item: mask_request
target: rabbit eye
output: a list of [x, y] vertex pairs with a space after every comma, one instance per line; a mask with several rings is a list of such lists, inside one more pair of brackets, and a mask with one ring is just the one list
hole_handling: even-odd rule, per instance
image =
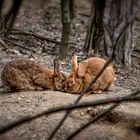
[[65, 80], [64, 79], [60, 79], [60, 82], [64, 82]]
[[73, 81], [69, 82], [72, 84], [73, 84]]

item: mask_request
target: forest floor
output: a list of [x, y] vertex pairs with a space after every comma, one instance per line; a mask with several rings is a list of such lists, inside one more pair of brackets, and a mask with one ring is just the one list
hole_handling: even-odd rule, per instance
[[[52, 91], [43, 91], [41, 92], [32, 92], [8, 93], [0, 94], [0, 127], [1, 127], [19, 118], [30, 114], [34, 114], [42, 111], [48, 108], [73, 102], [79, 96], [71, 94]], [[99, 140], [117, 140], [140, 139], [140, 107], [138, 103], [123, 103], [112, 112], [94, 125], [92, 125], [75, 138], [76, 139], [84, 140], [88, 139]], [[47, 38], [52, 40], [55, 42], [60, 42], [61, 36], [61, 31], [62, 27], [60, 17], [60, 2], [57, 0], [52, 1], [38, 0], [34, 0], [32, 4], [29, 0], [25, 0], [19, 14], [14, 28], [24, 31], [28, 31], [32, 33], [43, 35]], [[54, 50], [59, 47], [59, 45], [50, 41], [40, 40], [32, 36], [22, 35], [13, 35], [9, 38], [18, 44], [20, 44], [34, 51], [35, 52], [29, 51], [13, 44], [9, 44], [8, 49], [0, 48], [0, 73], [6, 63], [13, 59], [24, 57], [29, 58], [43, 65], [53, 69], [53, 59], [55, 56]], [[132, 69], [127, 69], [120, 65], [113, 63], [117, 79], [111, 91], [101, 94], [89, 95], [84, 97], [83, 100], [93, 100], [124, 95], [129, 94], [139, 89], [140, 83], [140, 15], [134, 23], [134, 32], [133, 36], [134, 44], [134, 49], [132, 57]], [[70, 60], [73, 53], [78, 56], [78, 62], [86, 58], [87, 58], [88, 53], [83, 50], [86, 34], [90, 11], [90, 4], [88, 0], [85, 0], [77, 4], [76, 15], [71, 27], [72, 29], [70, 37], [70, 49], [66, 63], [62, 65], [61, 70], [66, 74], [68, 74], [71, 68]], [[12, 130], [5, 134], [0, 136], [0, 140], [39, 140], [46, 140], [48, 136], [59, 121], [63, 114], [64, 113], [59, 113], [46, 117], [46, 116]], [[92, 118], [98, 111], [103, 110], [103, 106], [102, 106], [97, 109], [97, 108], [77, 110], [72, 113], [64, 125], [56, 136], [57, 140], [65, 139], [65, 137]]]

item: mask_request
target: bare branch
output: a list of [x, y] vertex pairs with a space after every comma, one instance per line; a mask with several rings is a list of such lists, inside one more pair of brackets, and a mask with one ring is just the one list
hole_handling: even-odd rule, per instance
[[56, 58], [54, 60], [54, 74], [58, 74], [60, 69], [60, 65], [59, 60], [60, 59]]
[[[69, 140], [76, 136], [78, 134], [86, 128], [90, 126], [92, 124], [96, 122], [101, 118], [108, 114], [110, 111], [114, 109], [120, 105], [120, 103], [116, 103], [112, 105], [103, 111], [92, 119], [87, 123], [85, 124], [74, 132], [69, 135], [66, 139], [67, 140]], [[129, 96], [135, 96], [140, 93], [138, 92], [135, 92]]]
[[[83, 108], [91, 106], [93, 107], [97, 106], [102, 105], [113, 103], [128, 102], [133, 101], [131, 102], [137, 101], [135, 102], [140, 101], [140, 96], [131, 96], [135, 93], [132, 93], [132, 94], [125, 96], [120, 97], [116, 97], [105, 99], [99, 99], [95, 101], [85, 102], [80, 103], [76, 104], [69, 104], [64, 106], [64, 105], [59, 106], [54, 108], [51, 108], [42, 112], [37, 114], [24, 117], [9, 124], [5, 126], [0, 128], [0, 134], [2, 134], [13, 128], [14, 128], [22, 124], [36, 119], [45, 115], [47, 115], [58, 112], [65, 110], [71, 110], [79, 108]], [[137, 93], [137, 95], [140, 93], [140, 90], [138, 90], [135, 94]]]
[[[20, 35], [31, 36], [36, 37], [42, 40], [46, 40], [46, 41], [54, 43], [58, 45], [60, 44], [60, 42], [52, 39], [47, 38], [45, 35], [41, 35], [33, 33], [21, 31], [20, 30], [16, 30], [19, 32], [13, 32], [10, 34], [15, 35]], [[14, 30], [16, 29], [12, 29], [10, 30]]]
[[135, 54], [131, 54], [131, 56], [136, 58], [140, 59], [140, 56]]
[[35, 51], [31, 49], [27, 48], [20, 44], [14, 42], [8, 39], [4, 39], [5, 41], [15, 45], [21, 47], [21, 48], [32, 52], [35, 53]]
[[92, 124], [96, 122], [101, 118], [111, 111], [112, 110], [118, 106], [117, 104], [113, 104], [115, 105], [111, 105], [108, 109], [106, 109], [95, 117], [87, 123], [85, 124], [74, 132], [67, 137], [66, 140], [70, 140], [82, 131], [86, 128], [90, 126]]
[[[58, 45], [60, 44], [60, 41], [59, 41], [52, 39], [48, 38], [44, 35], [43, 35], [36, 34], [32, 32], [27, 32], [16, 29], [12, 29], [10, 30], [15, 31], [17, 32], [13, 32], [10, 34], [17, 35], [26, 35], [24, 36], [28, 35], [26, 36], [32, 36], [42, 40], [46, 40], [46, 41], [54, 43]], [[77, 43], [69, 42], [71, 44], [75, 44]]]
[[13, 4], [7, 15], [7, 17], [5, 19], [7, 20], [5, 24], [5, 26], [10, 18], [10, 22], [8, 28], [7, 26], [7, 30], [4, 35], [6, 38], [9, 34], [10, 30], [10, 28], [12, 28], [16, 19], [16, 17], [20, 8], [22, 1], [23, 0], [14, 0]]
[[0, 38], [0, 43], [4, 48], [8, 48], [6, 43]]

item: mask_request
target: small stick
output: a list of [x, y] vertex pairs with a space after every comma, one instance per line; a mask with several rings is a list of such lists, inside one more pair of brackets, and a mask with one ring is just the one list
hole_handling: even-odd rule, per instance
[[57, 58], [55, 58], [54, 61], [54, 74], [58, 74], [60, 69], [59, 59]]
[[108, 104], [112, 103], [116, 103], [132, 101], [140, 101], [140, 96], [133, 96], [132, 95], [137, 93], [137, 95], [140, 93], [140, 90], [138, 90], [138, 91], [129, 95], [124, 96], [120, 97], [116, 97], [105, 99], [99, 99], [95, 101], [85, 102], [80, 103], [76, 104], [70, 104], [63, 106], [65, 105], [58, 106], [54, 108], [51, 108], [40, 113], [34, 115], [30, 115], [17, 120], [5, 126], [0, 128], [0, 134], [2, 134], [13, 128], [14, 128], [22, 124], [36, 119], [45, 115], [49, 115], [53, 113], [59, 112], [65, 110], [71, 110], [79, 108], [83, 108], [91, 106], [93, 107], [93, 106], [95, 107], [96, 106]]
[[[17, 35], [24, 35], [36, 37], [39, 39], [48, 41], [49, 42], [55, 43], [55, 44], [59, 45], [60, 43], [60, 41], [57, 41], [53, 39], [48, 38], [44, 35], [35, 34], [35, 33], [26, 32], [16, 29], [12, 29], [10, 30], [16, 31], [18, 32], [13, 32], [10, 34]], [[77, 43], [70, 42], [68, 43], [73, 44], [77, 45], [75, 44]]]
[[32, 52], [35, 53], [35, 51], [31, 49], [27, 48], [20, 44], [14, 42], [8, 39], [4, 39], [5, 41], [17, 46], [21, 47], [21, 48]]
[[[74, 132], [69, 135], [66, 139], [66, 140], [70, 140], [82, 131], [86, 128], [90, 126], [92, 124], [96, 122], [101, 118], [108, 114], [110, 111], [114, 109], [120, 105], [120, 103], [116, 103], [112, 105], [100, 113], [88, 122], [81, 127], [79, 128]], [[135, 92], [132, 94], [127, 96], [135, 96], [139, 94], [139, 92]]]

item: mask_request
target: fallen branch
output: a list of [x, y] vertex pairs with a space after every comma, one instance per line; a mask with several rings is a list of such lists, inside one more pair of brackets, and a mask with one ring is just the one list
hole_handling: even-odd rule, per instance
[[[54, 108], [51, 108], [40, 113], [33, 115], [24, 117], [9, 124], [5, 126], [0, 128], [0, 134], [2, 134], [13, 128], [14, 128], [22, 124], [36, 119], [45, 115], [49, 115], [53, 113], [55, 113], [66, 110], [71, 110], [79, 108], [83, 108], [91, 106], [93, 107], [97, 106], [102, 105], [113, 103], [128, 102], [133, 101], [131, 102], [137, 101], [135, 102], [140, 101], [140, 96], [135, 96], [137, 97], [129, 95], [128, 97], [128, 95], [126, 96], [120, 97], [116, 97], [105, 99], [99, 99], [95, 101], [85, 102], [80, 103], [76, 104], [69, 104], [64, 106], [64, 105], [59, 106]], [[139, 94], [140, 93], [140, 89], [138, 92], [137, 90], [137, 94]]]
[[108, 109], [106, 109], [95, 117], [90, 121], [87, 123], [83, 125], [81, 126], [83, 127], [81, 127], [67, 137], [66, 140], [70, 140], [78, 134], [83, 130], [88, 127], [92, 124], [94, 123], [104, 116], [112, 110], [117, 107], [117, 104], [113, 104], [115, 105], [111, 105]]
[[[4, 20], [5, 25], [7, 28], [6, 32], [4, 33], [4, 37], [6, 37], [10, 34], [10, 30], [13, 26], [15, 22], [17, 15], [22, 3], [22, 0], [14, 0], [11, 7], [7, 13]], [[9, 25], [8, 23], [9, 21]]]
[[[114, 58], [115, 60], [116, 53], [115, 55], [116, 51], [117, 44], [119, 40], [122, 36], [124, 33], [124, 32], [130, 24], [134, 17], [132, 16], [129, 21], [124, 27], [120, 33], [120, 34], [113, 45], [112, 46], [113, 50], [111, 58], [107, 61], [103, 67], [96, 76], [91, 82], [91, 83], [88, 84], [82, 92], [81, 94], [74, 103], [75, 104], [77, 104], [81, 99], [89, 90], [91, 86], [95, 84], [95, 83], [98, 79], [100, 76], [113, 60]], [[49, 140], [51, 140], [55, 134], [64, 122], [70, 113], [72, 111], [68, 110], [65, 114], [63, 118], [61, 119], [59, 123], [51, 134], [50, 133]]]
[[[120, 105], [120, 103], [116, 103], [112, 105], [100, 113], [88, 122], [85, 124], [81, 126], [83, 127], [78, 128], [75, 132], [71, 133], [66, 139], [66, 140], [70, 140], [82, 131], [86, 128], [90, 126], [92, 124], [96, 122], [101, 118], [108, 114], [110, 111], [114, 109]], [[137, 96], [138, 93], [139, 95], [139, 91], [137, 91], [132, 94], [127, 96]]]
[[7, 39], [17, 41], [24, 41], [24, 39], [23, 38], [19, 38], [13, 35], [9, 35], [7, 38]]
[[8, 48], [7, 44], [0, 38], [0, 43], [2, 47], [3, 45], [3, 48]]
[[32, 52], [35, 53], [35, 51], [31, 49], [27, 48], [20, 44], [14, 42], [8, 39], [4, 39], [4, 41], [8, 42], [14, 45], [21, 47], [21, 48]]
[[90, 18], [90, 15], [88, 14], [79, 12], [78, 14], [82, 16], [84, 16]]
[[131, 56], [136, 58], [140, 59], [140, 56], [135, 54], [131, 54]]
[[140, 49], [138, 48], [134, 48], [134, 50], [132, 51], [139, 52], [140, 54]]
[[[27, 32], [15, 29], [10, 29], [17, 32], [11, 32], [12, 35], [23, 35], [32, 36], [42, 40], [46, 40], [46, 41], [54, 43], [58, 45], [60, 44], [60, 41], [57, 41], [53, 39], [48, 38], [44, 35], [34, 34], [36, 33]], [[70, 42], [68, 43], [76, 45], [76, 43]]]
[[47, 38], [46, 36], [33, 33], [21, 31], [17, 31], [19, 32], [11, 32], [12, 35], [20, 35], [31, 36], [36, 37], [42, 40], [46, 40], [46, 41], [54, 43], [58, 45], [60, 44], [60, 42], [52, 39]]

